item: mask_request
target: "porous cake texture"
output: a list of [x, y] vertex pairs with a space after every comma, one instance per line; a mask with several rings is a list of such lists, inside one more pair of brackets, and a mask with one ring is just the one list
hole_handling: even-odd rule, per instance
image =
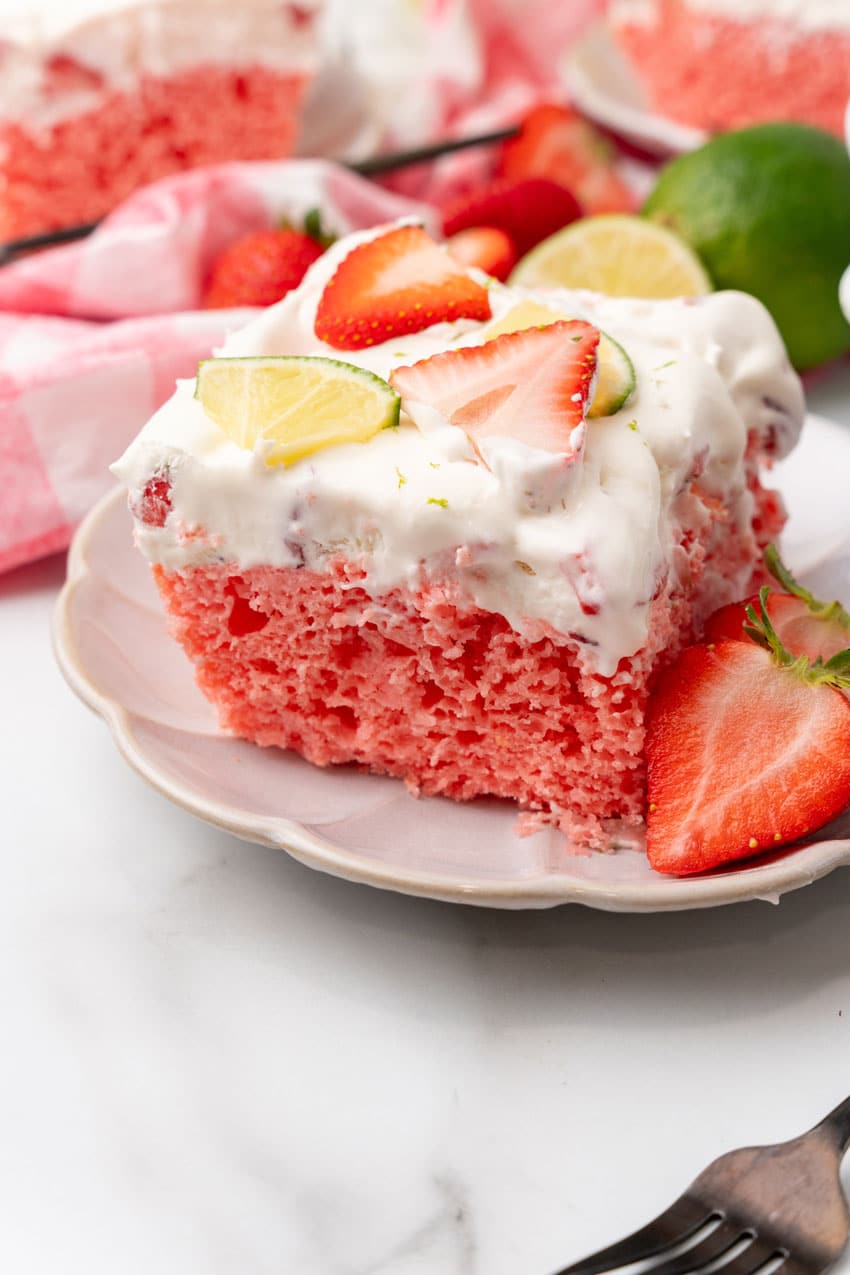
[[[701, 631], [714, 608], [746, 595], [760, 578], [762, 550], [785, 522], [781, 499], [761, 481], [766, 467], [793, 446], [803, 417], [803, 396], [771, 319], [755, 299], [726, 292], [695, 301], [643, 302], [556, 291], [540, 294], [493, 284], [490, 289], [493, 324], [532, 298], [597, 326], [627, 348], [637, 372], [634, 394], [615, 415], [587, 421], [585, 448], [560, 489], [560, 459], [509, 438], [484, 439], [477, 454], [462, 429], [417, 411], [418, 427], [402, 404], [401, 423], [366, 442], [327, 448], [288, 466], [273, 466], [223, 436], [184, 383], [115, 467], [130, 492], [138, 546], [149, 560], [177, 636], [226, 729], [264, 746], [294, 749], [319, 766], [349, 763], [402, 778], [414, 791], [464, 800], [487, 794], [519, 803], [526, 828], [555, 823], [578, 845], [602, 847], [641, 822], [644, 799], [644, 711], [652, 675]], [[339, 261], [365, 236], [351, 236], [314, 264], [300, 288], [228, 341], [223, 355], [333, 354], [312, 332], [318, 299]], [[467, 318], [344, 356], [386, 378], [396, 366], [486, 341], [488, 324]]]
[[[453, 578], [371, 596], [363, 586], [364, 571], [341, 558], [328, 571], [259, 567], [240, 572], [221, 565], [171, 573], [155, 565], [155, 578], [172, 621], [173, 632], [193, 662], [199, 686], [217, 706], [223, 727], [261, 745], [293, 749], [318, 766], [350, 762], [403, 779], [414, 792], [467, 800], [483, 795], [512, 799], [527, 811], [526, 829], [555, 821], [576, 845], [604, 846], [610, 837], [641, 822], [644, 796], [644, 713], [651, 675], [701, 633], [702, 623], [718, 599], [737, 597], [741, 566], [733, 553], [707, 562], [705, 545], [725, 510], [712, 507], [702, 528], [683, 529], [679, 571], [688, 584], [661, 592], [651, 603], [647, 641], [641, 650], [621, 661], [612, 677], [601, 677], [584, 656], [581, 641], [539, 622], [520, 634], [500, 615], [471, 605]], [[779, 505], [770, 499], [759, 538], [776, 536], [785, 520]], [[761, 583], [760, 568], [753, 562], [752, 584]]]
[[0, 240], [100, 219], [139, 186], [186, 168], [231, 160], [283, 158], [293, 152], [304, 93], [314, 67], [313, 36], [293, 15], [298, 6], [252, 0], [230, 7], [217, 0], [168, 0], [131, 6], [120, 1], [86, 17], [87, 0], [78, 0], [46, 22], [16, 23], [0, 46]]
[[840, 0], [686, 0], [615, 0], [610, 15], [610, 27], [659, 115], [714, 133], [772, 120], [807, 122], [843, 137], [843, 118], [850, 91], [850, 6]]

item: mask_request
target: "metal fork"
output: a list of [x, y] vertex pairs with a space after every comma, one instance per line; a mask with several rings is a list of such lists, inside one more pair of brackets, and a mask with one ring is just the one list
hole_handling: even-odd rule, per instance
[[834, 1263], [846, 1245], [850, 1231], [850, 1212], [841, 1188], [839, 1167], [850, 1142], [850, 1097], [805, 1135], [778, 1145], [740, 1149], [716, 1159], [669, 1208], [649, 1224], [619, 1242], [561, 1270], [555, 1275], [596, 1275], [640, 1263], [639, 1275], [818, 1275]]

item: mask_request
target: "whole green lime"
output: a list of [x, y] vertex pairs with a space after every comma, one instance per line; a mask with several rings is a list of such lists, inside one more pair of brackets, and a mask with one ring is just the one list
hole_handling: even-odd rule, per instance
[[700, 148], [675, 159], [665, 167], [642, 212], [647, 217], [681, 235], [699, 255], [717, 287], [748, 291], [766, 304], [781, 332], [794, 365], [802, 370], [850, 351], [850, 328], [839, 307], [837, 285], [850, 260], [850, 158], [838, 138], [804, 125], [772, 123], [719, 135]]

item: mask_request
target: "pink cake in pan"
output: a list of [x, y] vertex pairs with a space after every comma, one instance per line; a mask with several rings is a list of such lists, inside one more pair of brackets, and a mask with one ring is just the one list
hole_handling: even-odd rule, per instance
[[807, 122], [843, 136], [843, 119], [850, 92], [850, 6], [846, 0], [614, 0], [609, 11], [609, 25], [659, 114], [712, 133], [771, 120]]
[[0, 18], [0, 240], [97, 219], [110, 211], [136, 187], [181, 169], [233, 159], [272, 159], [292, 153], [303, 95], [315, 65], [314, 21], [305, 7], [276, 0], [157, 0], [135, 4], [121, 0], [71, 0], [40, 8], [30, 0], [20, 3], [18, 17], [10, 16], [8, 0]]
[[[318, 765], [350, 763], [403, 779], [414, 791], [463, 800], [491, 794], [518, 802], [526, 827], [556, 823], [578, 844], [601, 847], [643, 818], [644, 714], [650, 677], [697, 634], [715, 607], [746, 594], [759, 574], [762, 547], [785, 521], [780, 501], [760, 480], [765, 466], [794, 446], [803, 415], [803, 396], [772, 321], [756, 300], [721, 292], [695, 301], [649, 302], [481, 285], [432, 246], [399, 258], [405, 235], [387, 228], [340, 241], [312, 267], [301, 287], [228, 341], [221, 358], [300, 356], [339, 359], [396, 387], [401, 415], [367, 440], [320, 446], [287, 462], [269, 437], [249, 439], [243, 420], [224, 420], [184, 382], [115, 466], [129, 490], [138, 546], [151, 564], [173, 626], [225, 728], [260, 745], [294, 749]], [[596, 376], [618, 347], [629, 354], [635, 383], [622, 406], [600, 416]], [[351, 297], [352, 282], [371, 278], [365, 297]], [[439, 322], [450, 291], [454, 317]]]

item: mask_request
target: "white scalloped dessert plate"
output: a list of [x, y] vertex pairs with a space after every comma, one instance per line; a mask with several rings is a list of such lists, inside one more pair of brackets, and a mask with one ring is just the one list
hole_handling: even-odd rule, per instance
[[[569, 853], [562, 834], [549, 830], [524, 839], [516, 835], [516, 809], [511, 803], [485, 800], [463, 805], [442, 799], [415, 800], [400, 781], [372, 776], [349, 767], [315, 768], [293, 753], [258, 747], [226, 735], [217, 726], [214, 711], [196, 687], [189, 662], [167, 632], [166, 621], [147, 566], [133, 545], [124, 491], [116, 489], [95, 508], [77, 532], [69, 559], [69, 574], [54, 616], [54, 644], [60, 667], [75, 692], [107, 721], [122, 755], [158, 791], [192, 813], [243, 838], [283, 848], [308, 865], [354, 881], [438, 899], [509, 908], [545, 907], [575, 901], [608, 910], [651, 911], [704, 907], [757, 898], [774, 899], [850, 862], [850, 818], [820, 841], [727, 871], [688, 880], [655, 875], [637, 849], [581, 856]], [[850, 470], [850, 430], [810, 416], [799, 449], [775, 471], [793, 514], [785, 535], [788, 560], [817, 589], [831, 597], [850, 581], [850, 513], [846, 501], [846, 475]]]
[[706, 132], [659, 115], [650, 107], [640, 82], [603, 23], [598, 22], [572, 47], [564, 65], [563, 76], [574, 104], [588, 117], [645, 151], [663, 156], [675, 155], [695, 149], [709, 138]]

